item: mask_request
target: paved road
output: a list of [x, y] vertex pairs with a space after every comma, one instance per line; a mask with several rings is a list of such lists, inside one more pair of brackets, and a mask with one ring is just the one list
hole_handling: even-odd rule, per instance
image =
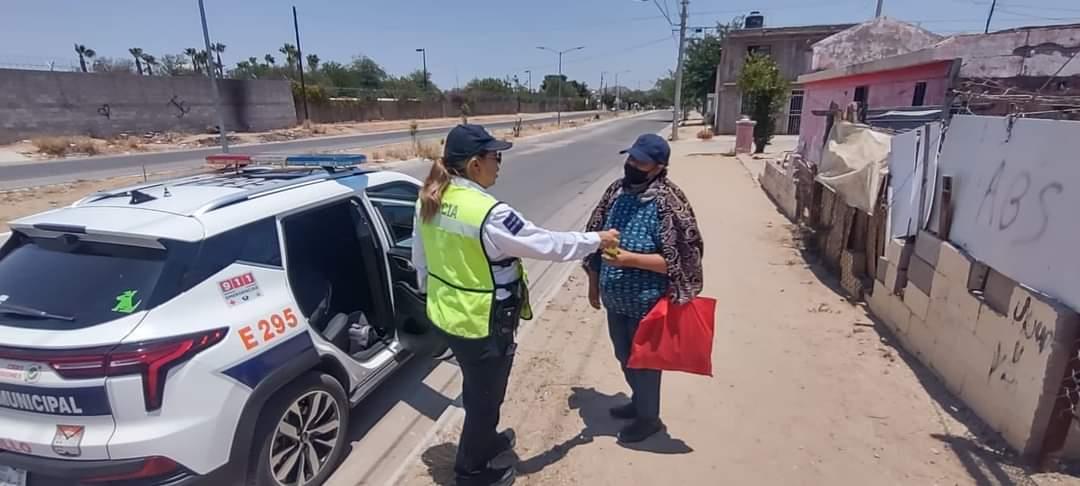
[[[670, 112], [658, 112], [519, 141], [505, 156], [500, 177], [492, 192], [522, 212], [526, 217], [543, 226], [555, 229], [575, 229], [583, 226], [583, 220], [610, 181], [621, 174], [623, 156], [617, 151], [630, 145], [639, 134], [659, 132], [670, 123]], [[404, 461], [417, 458], [409, 456], [433, 428], [436, 421], [456, 398], [459, 387], [457, 368], [449, 364], [418, 359], [411, 362], [386, 384], [357, 406], [351, 429], [352, 451], [327, 486], [381, 485], [392, 479]], [[558, 288], [573, 263], [553, 266], [537, 262], [528, 262], [534, 300], [542, 300]], [[394, 169], [421, 178], [427, 173], [427, 166], [417, 164]]]
[[[139, 173], [144, 165], [150, 171], [177, 170], [197, 167], [205, 163], [205, 156], [221, 152], [215, 147], [200, 149], [116, 156], [105, 156], [67, 159], [48, 162], [38, 162], [0, 165], [0, 189], [6, 189], [67, 182], [82, 179], [92, 179], [128, 175]], [[325, 137], [279, 142], [238, 145], [233, 150], [237, 152], [268, 153], [300, 153], [347, 149], [359, 146], [370, 146], [410, 141], [408, 130], [392, 132]], [[420, 138], [430, 138], [445, 135], [447, 128], [429, 128], [418, 131]], [[555, 121], [555, 116], [525, 120], [526, 125]], [[513, 122], [502, 122], [485, 125], [492, 129], [512, 127]], [[565, 114], [564, 119], [582, 118], [594, 115], [590, 113]]]

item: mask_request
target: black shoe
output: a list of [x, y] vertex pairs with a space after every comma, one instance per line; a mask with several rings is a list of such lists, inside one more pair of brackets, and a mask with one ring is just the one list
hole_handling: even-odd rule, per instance
[[618, 442], [627, 444], [640, 442], [663, 430], [665, 426], [659, 418], [640, 418], [625, 426], [618, 434]]
[[623, 405], [614, 407], [609, 410], [611, 416], [618, 419], [633, 419], [637, 417], [637, 412], [633, 402]]
[[516, 472], [511, 466], [504, 468], [489, 468], [474, 472], [466, 475], [458, 474], [456, 478], [456, 484], [459, 486], [508, 486], [514, 483]]
[[506, 429], [498, 434], [495, 440], [496, 442], [493, 452], [494, 456], [497, 456], [505, 452], [510, 451], [516, 446], [516, 432], [512, 429]]

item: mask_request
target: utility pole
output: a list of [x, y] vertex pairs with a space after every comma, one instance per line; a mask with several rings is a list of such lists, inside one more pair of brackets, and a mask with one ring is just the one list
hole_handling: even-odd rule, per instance
[[530, 95], [532, 94], [531, 83], [532, 76], [532, 72], [533, 71], [529, 70], [524, 71], [528, 74], [528, 81], [527, 88]]
[[423, 78], [423, 89], [426, 94], [428, 87], [428, 73], [426, 63], [426, 48], [417, 48], [416, 51], [422, 53]]
[[878, 0], [877, 3], [876, 9], [875, 18], [879, 18], [882, 16], [883, 10], [883, 6], [884, 0]]
[[294, 20], [294, 29], [296, 41], [299, 73], [304, 111], [304, 120], [306, 124], [309, 120], [308, 102], [304, 75], [303, 57], [298, 26], [298, 20], [296, 7], [294, 5], [292, 8]]
[[606, 72], [601, 72], [600, 89], [600, 95], [601, 101], [600, 105], [602, 109], [604, 105], [604, 99], [606, 92], [604, 85], [604, 81]]
[[562, 90], [564, 82], [562, 71], [562, 59], [564, 54], [570, 52], [586, 48], [584, 46], [580, 46], [565, 50], [559, 51], [543, 46], [538, 46], [537, 48], [555, 53], [558, 57], [558, 78], [559, 82], [558, 86], [557, 111], [557, 125], [561, 125], [561, 112], [562, 108], [561, 104], [562, 100]]
[[678, 130], [681, 119], [682, 87], [683, 77], [683, 61], [685, 48], [689, 0], [681, 0], [680, 27], [680, 40], [679, 44], [675, 84], [675, 103], [673, 111], [674, 119], [673, 118], [672, 133], [670, 139], [674, 141], [678, 140]]
[[[225, 121], [218, 88], [213, 69], [208, 69], [211, 83], [213, 96], [217, 111], [219, 124], [220, 140], [223, 153], [228, 153], [229, 151]], [[206, 52], [211, 54], [211, 42], [209, 37], [203, 0], [198, 1]]]
[[992, 17], [994, 13], [996, 6], [996, 0], [993, 0], [991, 5], [984, 30], [984, 34], [988, 34], [991, 22]]

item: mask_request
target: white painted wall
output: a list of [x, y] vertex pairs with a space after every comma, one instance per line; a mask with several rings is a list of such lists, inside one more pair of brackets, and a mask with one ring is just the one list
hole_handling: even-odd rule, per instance
[[950, 124], [940, 158], [940, 173], [954, 177], [954, 213], [950, 239], [981, 261], [1013, 279], [1056, 298], [1075, 310], [1080, 309], [1080, 258], [1076, 258], [1076, 249], [1080, 247], [1080, 225], [1075, 224], [1080, 201], [1080, 122], [998, 117], [956, 116]]

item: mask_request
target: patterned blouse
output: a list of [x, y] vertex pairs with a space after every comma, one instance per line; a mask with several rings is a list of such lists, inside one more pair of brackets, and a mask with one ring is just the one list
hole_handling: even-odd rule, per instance
[[[639, 320], [643, 318], [670, 287], [668, 276], [646, 270], [631, 268], [620, 268], [601, 262], [600, 287], [604, 306], [611, 312]], [[650, 254], [658, 254], [661, 247], [659, 217], [656, 200], [643, 201], [635, 194], [625, 193], [617, 197], [609, 213], [605, 227], [617, 229], [621, 232], [621, 248], [635, 253]]]
[[[668, 179], [665, 169], [640, 195], [624, 190], [623, 179], [616, 180], [606, 191], [591, 216], [586, 231], [600, 231], [608, 228], [609, 215], [623, 195], [632, 196], [644, 203], [653, 203], [656, 209], [656, 217], [659, 228], [657, 246], [667, 265], [668, 293], [676, 304], [687, 304], [701, 292], [703, 285], [702, 259], [704, 244], [693, 210], [682, 190]], [[587, 269], [597, 272], [602, 270], [600, 253], [596, 253], [586, 258], [585, 265]], [[623, 239], [629, 240], [626, 234]]]

